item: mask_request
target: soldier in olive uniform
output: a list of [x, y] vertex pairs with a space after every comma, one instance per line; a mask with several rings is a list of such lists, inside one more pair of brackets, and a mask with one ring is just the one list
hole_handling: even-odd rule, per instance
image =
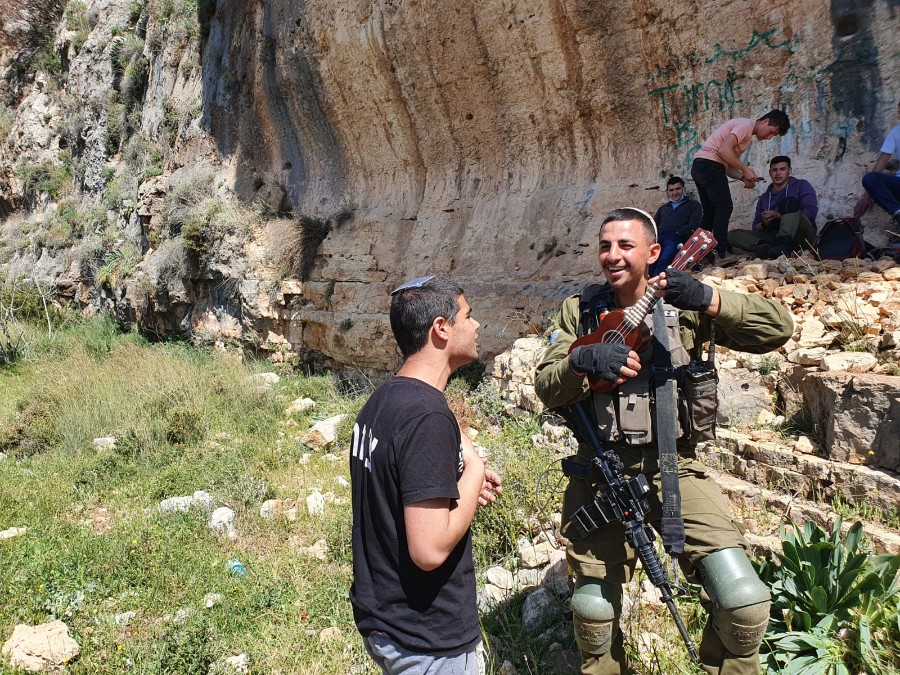
[[[648, 270], [660, 253], [653, 218], [638, 209], [624, 208], [612, 212], [601, 225], [599, 262], [607, 285], [593, 285], [565, 300], [549, 346], [536, 372], [536, 393], [550, 409], [591, 397], [602, 441], [619, 454], [628, 477], [642, 472], [651, 483], [649, 522], [659, 530], [661, 507], [656, 430], [661, 421], [654, 418], [653, 339], [636, 352], [624, 344], [600, 343], [579, 346], [568, 352], [576, 338], [595, 329], [599, 311], [632, 307], [648, 290]], [[759, 674], [759, 649], [768, 621], [771, 594], [755, 573], [745, 553], [747, 543], [739, 526], [733, 521], [728, 501], [693, 453], [697, 441], [713, 436], [715, 419], [715, 373], [710, 371], [711, 386], [703, 393], [691, 392], [679, 377], [677, 449], [679, 457], [677, 471], [685, 540], [678, 562], [688, 577], [703, 584], [702, 601], [709, 614], [699, 651], [704, 671], [725, 675]], [[572, 604], [575, 635], [582, 657], [582, 673], [594, 675], [628, 672], [618, 618], [621, 612], [622, 586], [633, 574], [636, 554], [625, 541], [623, 525], [612, 521], [582, 539], [567, 526], [573, 513], [595, 498], [589, 481], [571, 476], [564, 495], [563, 531], [569, 540], [566, 557], [577, 575]], [[695, 364], [715, 322], [715, 343], [752, 354], [769, 352], [783, 345], [793, 333], [793, 320], [782, 306], [771, 299], [716, 289], [694, 279], [690, 274], [671, 268], [659, 275], [657, 294], [663, 299], [671, 363], [683, 373]], [[620, 386], [607, 393], [589, 390], [587, 375], [615, 383]], [[575, 461], [589, 463], [594, 453], [583, 444]]]

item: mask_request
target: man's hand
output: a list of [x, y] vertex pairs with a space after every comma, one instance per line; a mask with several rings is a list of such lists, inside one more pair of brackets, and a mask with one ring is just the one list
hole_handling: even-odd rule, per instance
[[499, 475], [491, 469], [485, 468], [485, 477], [481, 491], [479, 495], [478, 502], [479, 506], [487, 506], [495, 502], [498, 495], [502, 494], [502, 481]]
[[744, 171], [742, 171], [742, 175], [741, 179], [745, 188], [750, 189], [756, 186], [760, 179], [755, 173], [752, 168], [746, 167]]
[[598, 343], [587, 345], [581, 345], [575, 348], [569, 355], [569, 363], [573, 371], [579, 374], [586, 374], [616, 384], [621, 384], [625, 382], [626, 378], [635, 377], [640, 369], [640, 360], [638, 355], [625, 344], [617, 343]]
[[496, 501], [497, 496], [502, 493], [502, 481], [499, 475], [492, 470], [486, 468], [487, 459], [480, 456], [469, 436], [461, 428], [461, 437], [464, 467], [469, 468], [470, 464], [475, 468], [483, 471], [483, 479], [477, 502], [479, 506], [486, 506]]
[[695, 279], [686, 271], [669, 268], [659, 275], [659, 294], [666, 302], [679, 309], [705, 312], [711, 305], [713, 298], [713, 288]]
[[769, 228], [774, 226], [780, 223], [781, 218], [781, 214], [777, 211], [773, 210], [764, 210], [761, 214], [761, 218], [765, 227]]

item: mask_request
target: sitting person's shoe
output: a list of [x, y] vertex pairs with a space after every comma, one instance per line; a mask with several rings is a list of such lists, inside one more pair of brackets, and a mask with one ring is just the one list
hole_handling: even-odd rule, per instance
[[783, 255], [786, 257], [790, 257], [793, 253], [793, 241], [789, 238], [783, 237], [779, 237], [772, 246], [770, 246], [767, 252], [767, 256], [771, 258], [777, 258]]

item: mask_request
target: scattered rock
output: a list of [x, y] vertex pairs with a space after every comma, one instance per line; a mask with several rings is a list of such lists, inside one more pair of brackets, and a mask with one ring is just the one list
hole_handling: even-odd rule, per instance
[[534, 589], [541, 585], [543, 578], [543, 574], [541, 570], [537, 569], [518, 569], [515, 574], [516, 586], [523, 589]]
[[816, 366], [820, 364], [827, 352], [824, 347], [807, 347], [793, 350], [787, 354], [788, 361], [801, 365], [808, 366]]
[[343, 636], [341, 630], [336, 627], [329, 627], [320, 631], [319, 636], [320, 643], [324, 643], [336, 640], [342, 640]]
[[212, 514], [208, 523], [208, 528], [220, 535], [226, 536], [231, 539], [235, 539], [238, 536], [234, 526], [235, 518], [235, 513], [231, 508], [223, 506], [216, 509]]
[[337, 435], [337, 430], [340, 424], [346, 416], [346, 414], [339, 414], [316, 423], [312, 427], [301, 439], [301, 443], [315, 450], [324, 450], [334, 445]]
[[211, 495], [205, 490], [195, 491], [192, 496], [181, 496], [168, 498], [160, 502], [158, 507], [160, 514], [164, 514], [176, 512], [186, 512], [195, 506], [208, 510], [212, 508], [213, 501]]
[[285, 500], [272, 499], [264, 501], [260, 508], [259, 514], [262, 519], [271, 520], [281, 517], [290, 522], [296, 521], [297, 515], [297, 510], [296, 501], [291, 499]]
[[329, 549], [327, 542], [324, 538], [318, 540], [311, 546], [303, 550], [303, 553], [308, 556], [322, 561], [327, 560], [327, 556]]
[[723, 366], [719, 370], [717, 421], [721, 425], [731, 425], [743, 423], [751, 423], [757, 419], [762, 411], [769, 411], [773, 404], [771, 395], [761, 383], [760, 374], [742, 369], [730, 369]]
[[774, 413], [768, 410], [762, 410], [759, 414], [756, 421], [757, 425], [769, 425], [773, 422], [776, 417]]
[[294, 400], [290, 406], [285, 411], [285, 415], [290, 416], [290, 415], [302, 413], [315, 408], [316, 403], [312, 398], [303, 397]]
[[130, 625], [131, 620], [136, 616], [136, 612], [132, 610], [115, 614], [114, 618], [115, 624], [122, 626], [126, 626]]
[[174, 616], [168, 615], [169, 620], [175, 623], [182, 623], [189, 618], [195, 614], [195, 610], [193, 608], [185, 607], [177, 610]]
[[12, 527], [7, 529], [0, 532], [0, 540], [4, 540], [9, 539], [16, 537], [21, 536], [27, 533], [27, 527]]
[[640, 602], [653, 606], [663, 606], [661, 598], [660, 592], [649, 579], [646, 578], [642, 580], [640, 588]]
[[98, 449], [114, 449], [116, 446], [116, 437], [101, 437], [93, 439], [93, 445]]
[[500, 675], [518, 675], [518, 672], [513, 664], [508, 660], [504, 660], [500, 667]]
[[223, 601], [223, 597], [221, 594], [215, 593], [208, 593], [204, 596], [203, 600], [204, 608], [211, 609]]
[[549, 672], [568, 675], [576, 675], [581, 672], [581, 660], [580, 653], [576, 651], [563, 649], [561, 644], [553, 643], [541, 657], [542, 672]]
[[335, 479], [336, 482], [342, 487], [348, 487], [350, 486], [350, 482], [343, 476], [342, 475], [338, 475]]
[[255, 388], [259, 392], [265, 392], [270, 390], [273, 386], [279, 382], [281, 378], [275, 372], [267, 372], [250, 375], [245, 378], [245, 382]]
[[491, 583], [487, 583], [482, 586], [478, 593], [477, 600], [479, 610], [483, 611], [487, 611], [491, 609], [508, 598], [511, 592], [507, 589], [501, 588]]
[[546, 341], [537, 337], [528, 337], [515, 340], [511, 349], [498, 355], [494, 360], [493, 377], [499, 388], [501, 396], [520, 408], [534, 412], [541, 412], [543, 407], [534, 390], [533, 379], [533, 371], [542, 358], [546, 347]]
[[515, 585], [515, 579], [512, 573], [503, 567], [495, 566], [488, 569], [486, 573], [486, 577], [490, 583], [504, 590], [512, 589]]
[[827, 372], [834, 371], [844, 371], [856, 373], [864, 373], [869, 371], [878, 363], [875, 355], [868, 352], [840, 352], [827, 355], [822, 358], [820, 366], [822, 370]]
[[30, 671], [57, 670], [80, 654], [80, 647], [76, 641], [69, 636], [68, 627], [64, 622], [58, 620], [33, 626], [20, 623], [14, 627], [12, 635], [3, 646], [0, 653], [8, 657], [12, 667]]
[[313, 490], [306, 500], [307, 508], [308, 513], [313, 516], [323, 515], [325, 507], [325, 496], [318, 490]]
[[249, 673], [250, 665], [250, 660], [247, 654], [242, 653], [238, 655], [223, 658], [218, 660], [211, 664], [208, 670], [208, 675], [245, 675]]
[[534, 633], [543, 628], [557, 606], [558, 601], [554, 593], [546, 587], [542, 587], [528, 595], [523, 604], [521, 613], [523, 629], [528, 632]]
[[816, 450], [815, 446], [807, 436], [801, 435], [795, 440], [793, 447], [794, 451], [809, 454], [815, 454]]
[[551, 554], [557, 548], [550, 542], [535, 543], [527, 540], [519, 543], [519, 561], [521, 566], [525, 568], [536, 568], [544, 565], [550, 562]]
[[549, 588], [555, 593], [560, 596], [567, 595], [573, 590], [573, 585], [568, 563], [566, 559], [564, 550], [555, 550], [551, 555], [550, 565], [546, 569], [544, 573], [543, 584]]

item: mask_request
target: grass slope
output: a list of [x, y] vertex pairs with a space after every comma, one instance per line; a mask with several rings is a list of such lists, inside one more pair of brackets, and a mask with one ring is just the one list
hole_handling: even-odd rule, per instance
[[[347, 596], [351, 580], [350, 492], [338, 477], [348, 477], [347, 452], [352, 418], [364, 400], [362, 393], [342, 393], [332, 377], [288, 374], [269, 391], [259, 392], [246, 376], [269, 366], [179, 344], [149, 344], [135, 334], [120, 335], [109, 317], [70, 324], [51, 338], [29, 329], [30, 358], [0, 370], [0, 450], [9, 456], [0, 463], [0, 528], [28, 527], [27, 534], [0, 543], [0, 641], [6, 640], [17, 622], [36, 624], [56, 618], [65, 620], [83, 652], [68, 670], [73, 673], [154, 673], [203, 674], [220, 657], [247, 653], [254, 673], [375, 673], [355, 630]], [[535, 486], [549, 459], [529, 439], [540, 431], [537, 417], [507, 417], [498, 398], [484, 385], [470, 392], [463, 380], [454, 380], [447, 394], [458, 417], [482, 431], [476, 441], [488, 448], [492, 463], [504, 478], [506, 493], [492, 509], [480, 509], [474, 528], [475, 562], [481, 575], [492, 564], [514, 569], [518, 541], [537, 512]], [[552, 673], [555, 651], [574, 648], [564, 598], [548, 619], [552, 639], [535, 639], [520, 627], [524, 592], [482, 614], [482, 627], [492, 649], [490, 673], [508, 658], [520, 673]], [[208, 531], [205, 512], [159, 515], [160, 499], [209, 490], [216, 506], [227, 505], [236, 510], [239, 537], [233, 541]], [[652, 607], [636, 611], [632, 637], [651, 629], [663, 635], [674, 656], [663, 655], [665, 672], [692, 672], [681, 655], [677, 635], [664, 615]], [[302, 446], [298, 440], [314, 422], [340, 412], [352, 413], [341, 429], [335, 461]], [[265, 521], [258, 516], [260, 503], [272, 497], [298, 500], [297, 521]], [[304, 498], [314, 489], [333, 494], [322, 516], [310, 516]], [[287, 419], [284, 408], [301, 395], [316, 399], [316, 409]], [[230, 558], [239, 558], [250, 572], [244, 579], [231, 576], [225, 566]], [[304, 550], [323, 538], [329, 547], [325, 561], [306, 555]], [[96, 449], [93, 438], [116, 436], [116, 449]], [[220, 593], [223, 599], [209, 610], [203, 603], [207, 593]], [[695, 604], [686, 606], [694, 630], [700, 613]], [[341, 635], [324, 640], [321, 633], [335, 627]], [[559, 495], [551, 495], [551, 508], [559, 506]], [[632, 652], [647, 654], [632, 641]], [[12, 672], [2, 662], [0, 673]]]

